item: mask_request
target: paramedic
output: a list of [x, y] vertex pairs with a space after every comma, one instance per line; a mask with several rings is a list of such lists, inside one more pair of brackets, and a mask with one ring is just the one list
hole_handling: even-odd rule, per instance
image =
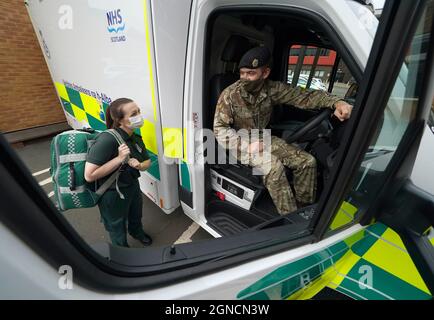
[[129, 234], [146, 246], [152, 244], [152, 239], [144, 232], [141, 220], [142, 216], [142, 196], [138, 180], [141, 171], [147, 170], [151, 163], [145, 146], [140, 136], [134, 133], [134, 129], [140, 128], [143, 124], [143, 118], [136, 103], [130, 99], [121, 98], [112, 102], [107, 109], [106, 116], [107, 128], [116, 130], [126, 143], [120, 145], [112, 135], [103, 133], [98, 136], [88, 153], [85, 168], [85, 179], [89, 182], [97, 181], [100, 186], [115, 170], [120, 169], [119, 179], [102, 196], [98, 204], [103, 222], [113, 244], [119, 246], [128, 247], [127, 238], [127, 228]]

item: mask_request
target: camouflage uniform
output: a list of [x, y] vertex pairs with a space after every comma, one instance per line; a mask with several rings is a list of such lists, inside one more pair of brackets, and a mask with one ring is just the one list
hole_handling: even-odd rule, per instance
[[[265, 80], [263, 87], [255, 96], [245, 91], [241, 81], [237, 81], [222, 92], [217, 103], [214, 121], [214, 132], [219, 144], [228, 149], [241, 160], [245, 160], [249, 141], [239, 137], [238, 130], [244, 129], [249, 132], [253, 129], [265, 129], [269, 122], [273, 105], [288, 104], [303, 109], [333, 108], [334, 104], [341, 99], [322, 91], [306, 90], [299, 87], [294, 88], [284, 83]], [[316, 161], [314, 157], [297, 146], [288, 144], [283, 140], [277, 137], [271, 137], [271, 155], [267, 158], [260, 155], [248, 155], [248, 164], [255, 168], [264, 168], [263, 181], [270, 194], [277, 209], [280, 214], [286, 214], [297, 209], [296, 200], [303, 203], [313, 203], [315, 199], [316, 185]], [[289, 167], [293, 172], [294, 180], [295, 198], [292, 192], [285, 174], [284, 166]], [[270, 170], [266, 170], [267, 165]]]

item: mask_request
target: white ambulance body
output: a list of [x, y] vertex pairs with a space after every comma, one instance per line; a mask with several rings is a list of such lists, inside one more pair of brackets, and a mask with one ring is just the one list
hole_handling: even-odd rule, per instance
[[[153, 33], [150, 21], [146, 20], [144, 2], [140, 1], [75, 1], [68, 4], [52, 1], [29, 1], [28, 6], [33, 24], [42, 46], [45, 50], [45, 57], [68, 122], [75, 129], [90, 127], [97, 129], [104, 129], [104, 113], [100, 105], [100, 100], [106, 105], [118, 97], [128, 97], [137, 101], [146, 120], [141, 132], [147, 132], [143, 137], [152, 159], [152, 168], [141, 177], [140, 184], [143, 192], [166, 212], [170, 212], [179, 206], [177, 194], [174, 190], [177, 179], [177, 168], [173, 165], [165, 165], [161, 159], [163, 151], [161, 112], [157, 109], [158, 103], [157, 84], [153, 76], [155, 57], [151, 46]], [[167, 118], [164, 124], [175, 125]], [[171, 109], [176, 110], [181, 106], [171, 105]], [[181, 118], [181, 112], [172, 115]]]

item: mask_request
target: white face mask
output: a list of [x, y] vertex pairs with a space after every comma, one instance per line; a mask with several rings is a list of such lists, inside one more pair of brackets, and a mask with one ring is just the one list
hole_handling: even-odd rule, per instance
[[139, 114], [139, 115], [132, 117], [129, 118], [130, 123], [129, 127], [132, 129], [137, 129], [143, 126], [144, 122], [143, 116]]

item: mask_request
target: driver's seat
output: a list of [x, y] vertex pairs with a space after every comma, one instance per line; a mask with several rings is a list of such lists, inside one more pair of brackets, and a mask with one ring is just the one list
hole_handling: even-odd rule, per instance
[[[227, 41], [221, 55], [221, 59], [224, 63], [225, 67], [224, 73], [217, 74], [212, 77], [210, 81], [210, 104], [209, 113], [210, 117], [209, 122], [212, 125], [214, 121], [215, 110], [218, 99], [222, 91], [229, 86], [234, 83], [239, 79], [239, 74], [235, 71], [242, 56], [246, 52], [252, 47], [248, 39], [239, 35], [231, 35]], [[229, 158], [233, 156], [216, 143], [217, 149], [217, 154], [222, 153], [226, 153], [227, 159], [229, 163], [236, 163], [234, 164], [229, 164], [215, 165], [215, 169], [221, 169], [222, 174], [251, 187], [259, 188], [263, 189], [262, 179], [258, 176], [254, 176], [251, 174], [252, 170], [250, 167], [240, 164], [234, 159], [229, 160]]]
[[235, 71], [236, 68], [244, 53], [250, 49], [250, 44], [248, 39], [239, 35], [231, 35], [227, 41], [221, 55], [221, 59], [224, 63], [225, 69], [227, 69], [229, 64], [233, 66], [232, 70], [225, 70], [224, 73], [217, 74], [212, 77], [210, 81], [210, 105], [209, 112], [211, 120], [210, 123], [213, 123], [216, 105], [219, 97], [223, 90], [238, 80], [240, 76]]

